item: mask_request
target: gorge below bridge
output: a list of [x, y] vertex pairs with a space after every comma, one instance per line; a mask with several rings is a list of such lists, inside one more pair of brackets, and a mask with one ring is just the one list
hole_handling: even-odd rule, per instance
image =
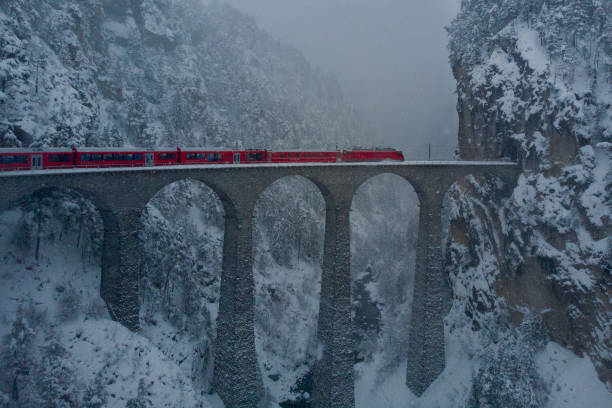
[[225, 210], [225, 232], [215, 353], [213, 387], [228, 408], [255, 407], [263, 394], [263, 383], [257, 362], [254, 331], [253, 225], [252, 218], [258, 198], [275, 181], [288, 176], [302, 176], [317, 185], [325, 201], [325, 225], [320, 304], [317, 333], [323, 352], [314, 368], [312, 402], [315, 407], [354, 407], [354, 347], [352, 337], [350, 247], [350, 212], [353, 196], [362, 183], [380, 174], [395, 174], [407, 180], [415, 190], [420, 204], [413, 303], [407, 360], [407, 385], [417, 395], [421, 395], [445, 368], [442, 232], [442, 204], [444, 196], [453, 183], [469, 175], [489, 175], [498, 177], [510, 194], [518, 176], [519, 166], [509, 162], [456, 162], [350, 163], [268, 165], [165, 166], [161, 167], [25, 171], [0, 174], [0, 212], [15, 207], [33, 195], [59, 189], [75, 190], [93, 202], [102, 216], [104, 231], [102, 262], [101, 295], [107, 304], [111, 317], [135, 332], [139, 330], [139, 271], [142, 253], [142, 244], [139, 234], [142, 228], [141, 216], [147, 204], [156, 193], [173, 182], [190, 179], [203, 182], [217, 194]]

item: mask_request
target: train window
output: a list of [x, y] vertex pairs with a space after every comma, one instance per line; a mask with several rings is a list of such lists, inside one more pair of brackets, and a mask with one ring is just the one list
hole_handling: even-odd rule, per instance
[[247, 153], [246, 157], [248, 161], [261, 161], [263, 158], [263, 154], [261, 153]]
[[208, 153], [208, 161], [210, 162], [214, 162], [221, 161], [221, 154], [219, 153]]
[[199, 160], [205, 160], [205, 153], [187, 153], [186, 157], [190, 160], [198, 159]]
[[51, 154], [53, 155], [49, 155], [49, 161], [53, 163], [68, 162], [72, 161], [71, 160], [71, 155], [69, 154]]
[[134, 156], [133, 154], [126, 154], [124, 155], [123, 156], [123, 160], [127, 160], [132, 161]]
[[0, 164], [10, 164], [15, 163], [19, 164], [28, 163], [28, 157], [25, 155], [8, 155], [6, 156], [0, 156]]
[[113, 159], [113, 154], [104, 154], [103, 157], [105, 161], [112, 161]]
[[134, 158], [132, 159], [137, 160], [141, 160], [143, 159], [143, 155], [139, 153], [135, 153], [137, 154], [134, 154]]
[[91, 159], [91, 155], [89, 154], [81, 154], [80, 156], [80, 160], [83, 161], [90, 161]]
[[164, 160], [175, 160], [176, 158], [176, 153], [160, 153], [159, 155], [159, 159]]
[[103, 157], [102, 154], [92, 154], [91, 156], [91, 160], [94, 161], [102, 161]]

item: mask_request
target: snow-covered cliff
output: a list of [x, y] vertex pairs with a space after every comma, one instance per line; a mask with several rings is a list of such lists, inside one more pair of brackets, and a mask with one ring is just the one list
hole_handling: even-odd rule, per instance
[[335, 79], [317, 71], [296, 51], [278, 42], [257, 27], [253, 20], [220, 3], [200, 0], [146, 0], [124, 1], [90, 0], [85, 1], [11, 0], [0, 3], [0, 146], [26, 145], [75, 146], [87, 145], [182, 146], [312, 146], [342, 142], [362, 132], [355, 111], [345, 102]]
[[[496, 345], [521, 344], [514, 349], [532, 350], [526, 355], [501, 350], [487, 356], [485, 366], [475, 375], [471, 398], [474, 406], [495, 406], [494, 401], [512, 401], [519, 406], [542, 406], [559, 385], [548, 384], [527, 364], [545, 348], [548, 339], [592, 360], [601, 380], [612, 388], [612, 241], [612, 2], [596, 0], [570, 2], [558, 0], [513, 1], [463, 0], [460, 15], [449, 26], [451, 62], [457, 82], [459, 120], [459, 153], [462, 159], [492, 159], [506, 157], [520, 162], [523, 170], [515, 190], [503, 191], [495, 180], [468, 178], [454, 187], [450, 204], [450, 238], [447, 248], [447, 267], [454, 297], [448, 321], [452, 331], [457, 319], [469, 325], [483, 343], [483, 350], [498, 349]], [[515, 383], [508, 389], [499, 379], [506, 378]]]

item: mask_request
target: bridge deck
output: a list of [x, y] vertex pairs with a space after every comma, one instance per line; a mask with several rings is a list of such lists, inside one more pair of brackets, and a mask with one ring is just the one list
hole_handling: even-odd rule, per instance
[[290, 167], [294, 168], [311, 167], [397, 167], [438, 167], [442, 166], [446, 167], [461, 166], [516, 166], [518, 163], [506, 161], [415, 161], [393, 162], [348, 162], [326, 163], [266, 163], [244, 164], [219, 164], [185, 165], [151, 166], [134, 167], [80, 168], [56, 169], [12, 171], [0, 171], [0, 177], [60, 174], [83, 173], [110, 172], [143, 171], [171, 170], [218, 169], [268, 168]]

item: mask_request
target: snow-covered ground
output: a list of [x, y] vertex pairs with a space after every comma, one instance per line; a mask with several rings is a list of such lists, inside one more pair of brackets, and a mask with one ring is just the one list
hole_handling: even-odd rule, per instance
[[[38, 261], [34, 255], [35, 236], [28, 242], [18, 241], [17, 237], [23, 227], [24, 211], [13, 210], [0, 214], [0, 324], [2, 373], [0, 377], [0, 405], [8, 404], [11, 395], [20, 394], [20, 407], [55, 406], [55, 398], [64, 395], [76, 406], [109, 407], [122, 407], [131, 399], [149, 401], [156, 407], [200, 407], [219, 406], [216, 396], [202, 396], [172, 357], [141, 335], [133, 333], [110, 319], [99, 293], [100, 277], [99, 257], [91, 256], [78, 244], [78, 237], [70, 227], [65, 230], [55, 219], [45, 225], [45, 237], [41, 238]], [[18, 361], [20, 367], [10, 367]]]
[[276, 265], [255, 273], [256, 291], [256, 313], [255, 338], [258, 361], [268, 395], [272, 406], [284, 401], [293, 400], [302, 395], [301, 391], [292, 390], [298, 380], [308, 374], [315, 359], [317, 318], [319, 309], [320, 282], [321, 272], [320, 266], [314, 266], [303, 261], [291, 268]]
[[[449, 336], [446, 349], [446, 367], [440, 376], [419, 399], [405, 386], [406, 366], [405, 361], [390, 375], [382, 378], [375, 375], [379, 361], [375, 360], [368, 364], [357, 364], [355, 390], [356, 408], [401, 408], [405, 407], [426, 408], [462, 408], [468, 406], [472, 384], [472, 379], [480, 367], [480, 361], [468, 352], [473, 346], [473, 339], [463, 330]], [[581, 358], [556, 343], [549, 342], [543, 350], [535, 356], [537, 369], [549, 390], [548, 400], [543, 408], [561, 408], [608, 407], [612, 406], [612, 395], [598, 378], [592, 362], [588, 357]]]

